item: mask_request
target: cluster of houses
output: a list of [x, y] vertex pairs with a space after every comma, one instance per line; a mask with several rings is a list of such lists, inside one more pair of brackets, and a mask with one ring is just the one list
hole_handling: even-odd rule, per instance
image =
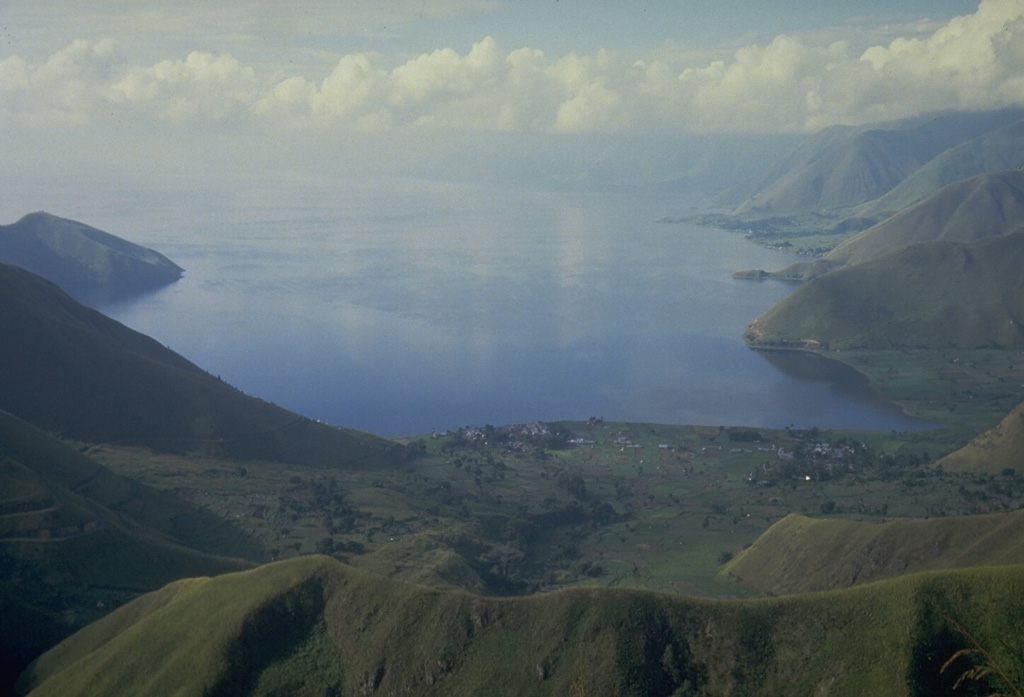
[[442, 434], [434, 434], [434, 437], [447, 436], [455, 436], [468, 442], [490, 447], [500, 445], [510, 450], [518, 450], [527, 451], [535, 440], [549, 437], [551, 433], [550, 427], [543, 422], [538, 422], [515, 424], [497, 427], [488, 425], [482, 427], [474, 426], [461, 427], [456, 431], [448, 431]]

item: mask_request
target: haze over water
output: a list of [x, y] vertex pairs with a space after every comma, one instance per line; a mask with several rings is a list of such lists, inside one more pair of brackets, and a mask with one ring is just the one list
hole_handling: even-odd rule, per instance
[[792, 290], [786, 283], [733, 280], [730, 272], [751, 267], [780, 268], [797, 257], [758, 247], [734, 232], [654, 221], [691, 212], [690, 202], [675, 194], [526, 192], [391, 179], [311, 191], [290, 184], [249, 196], [158, 198], [96, 213], [89, 223], [159, 250], [187, 270], [183, 280], [147, 297], [100, 309], [131, 327], [150, 335], [241, 390], [316, 419], [386, 435], [408, 435], [475, 425], [599, 417], [616, 420], [765, 427], [802, 426], [895, 429], [922, 427], [891, 406], [859, 393], [857, 381], [834, 374], [834, 382], [799, 377], [800, 369], [784, 372], [743, 344], [744, 326]]

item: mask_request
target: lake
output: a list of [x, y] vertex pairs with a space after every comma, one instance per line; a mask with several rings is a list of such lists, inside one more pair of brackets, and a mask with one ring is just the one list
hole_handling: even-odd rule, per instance
[[394, 179], [311, 188], [293, 183], [216, 196], [166, 192], [97, 209], [86, 222], [163, 252], [187, 271], [180, 281], [146, 297], [100, 308], [106, 314], [158, 340], [241, 390], [316, 419], [391, 436], [443, 431], [463, 426], [598, 417], [615, 420], [721, 425], [910, 429], [924, 426], [865, 391], [862, 382], [844, 372], [807, 371], [747, 349], [740, 337], [746, 325], [793, 289], [788, 283], [734, 280], [729, 274], [741, 268], [781, 268], [797, 257], [756, 246], [737, 233], [655, 220], [689, 213], [703, 202], [673, 194], [534, 192]]

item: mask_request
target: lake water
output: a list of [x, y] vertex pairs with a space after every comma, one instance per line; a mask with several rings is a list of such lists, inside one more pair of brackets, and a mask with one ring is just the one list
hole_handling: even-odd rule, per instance
[[923, 426], [865, 392], [859, 380], [770, 359], [746, 348], [740, 336], [746, 324], [793, 289], [785, 283], [734, 280], [730, 273], [750, 267], [781, 268], [796, 257], [755, 246], [736, 233], [654, 220], [689, 213], [692, 202], [675, 195], [498, 191], [470, 186], [393, 180], [310, 190], [294, 185], [226, 196], [164, 195], [95, 211], [88, 223], [159, 250], [187, 270], [182, 280], [149, 296], [100, 309], [114, 318], [153, 337], [242, 390], [313, 418], [386, 435], [408, 435], [475, 425], [597, 417], [618, 420], [724, 425], [909, 429]]

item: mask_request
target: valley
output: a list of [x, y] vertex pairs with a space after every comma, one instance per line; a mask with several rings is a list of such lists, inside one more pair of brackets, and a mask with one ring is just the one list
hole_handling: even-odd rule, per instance
[[789, 513], [870, 521], [1012, 511], [1024, 504], [1024, 472], [937, 472], [931, 465], [951, 448], [950, 432], [885, 433], [832, 430], [780, 430], [592, 422], [546, 423], [551, 435], [511, 439], [507, 427], [486, 427], [477, 438], [466, 437], [466, 431], [402, 440], [415, 455], [396, 468], [361, 472], [345, 468], [292, 466], [256, 461], [237, 463], [104, 445], [90, 446], [83, 452], [109, 469], [214, 513], [277, 560], [315, 552], [331, 554], [353, 565], [407, 581], [493, 594], [522, 594], [574, 585], [642, 588], [714, 596], [735, 596], [739, 590], [719, 580], [720, 565]]
[[[687, 228], [686, 250], [673, 227], [645, 225], [635, 241], [622, 235], [629, 197], [549, 196], [544, 216], [578, 215], [592, 246], [554, 256], [544, 235], [508, 248], [497, 230], [455, 266], [466, 278], [439, 282], [431, 264], [466, 245], [445, 246], [425, 227], [415, 259], [407, 258], [410, 236], [366, 237], [351, 269], [305, 263], [322, 252], [302, 231], [249, 254], [267, 259], [296, 239], [308, 245], [277, 277], [259, 275], [223, 237], [222, 277], [206, 268], [113, 309], [158, 325], [169, 317], [202, 339], [223, 337], [225, 364], [282, 379], [315, 403], [322, 391], [360, 415], [403, 402], [418, 420], [439, 416], [414, 404], [461, 403], [464, 391], [483, 375], [488, 406], [535, 400], [560, 413], [625, 404], [644, 414], [645, 398], [671, 410], [692, 399], [733, 408], [720, 421], [710, 407], [689, 425], [647, 419], [556, 419], [465, 426], [399, 437], [331, 425], [245, 393], [155, 339], [82, 304], [28, 270], [0, 263], [0, 557], [0, 611], [25, 630], [3, 636], [3, 688], [18, 694], [177, 694], [177, 684], [195, 694], [581, 694], [686, 696], [702, 694], [976, 694], [956, 681], [985, 658], [1010, 670], [971, 687], [1013, 690], [1024, 670], [1024, 650], [1009, 637], [1023, 615], [1024, 351], [1019, 261], [1024, 251], [1024, 181], [1018, 171], [990, 172], [945, 183], [962, 152], [986, 153], [1017, 124], [1015, 111], [834, 131], [820, 142], [814, 138], [729, 216], [700, 219], [727, 231]], [[764, 253], [735, 232], [759, 242], [819, 256], [774, 272], [750, 271], [729, 279], [726, 264]], [[82, 224], [38, 213], [32, 234], [84, 232], [107, 245], [68, 263], [89, 267], [123, 245]], [[895, 428], [839, 428], [820, 421], [833, 399], [850, 419], [860, 407]], [[343, 260], [359, 242], [322, 229], [335, 255]], [[347, 356], [359, 379], [307, 356]], [[240, 297], [254, 309], [255, 334], [237, 312]], [[913, 174], [940, 157], [945, 163], [914, 183]], [[754, 306], [744, 335], [732, 323]], [[885, 202], [898, 198], [906, 207], [889, 218]], [[712, 376], [712, 382], [680, 383], [685, 375]], [[802, 284], [749, 283], [774, 276]], [[682, 259], [696, 275], [680, 284]], [[551, 343], [528, 349], [527, 334]], [[784, 414], [810, 415], [785, 427]], [[866, 182], [864, 168], [888, 173]]]

